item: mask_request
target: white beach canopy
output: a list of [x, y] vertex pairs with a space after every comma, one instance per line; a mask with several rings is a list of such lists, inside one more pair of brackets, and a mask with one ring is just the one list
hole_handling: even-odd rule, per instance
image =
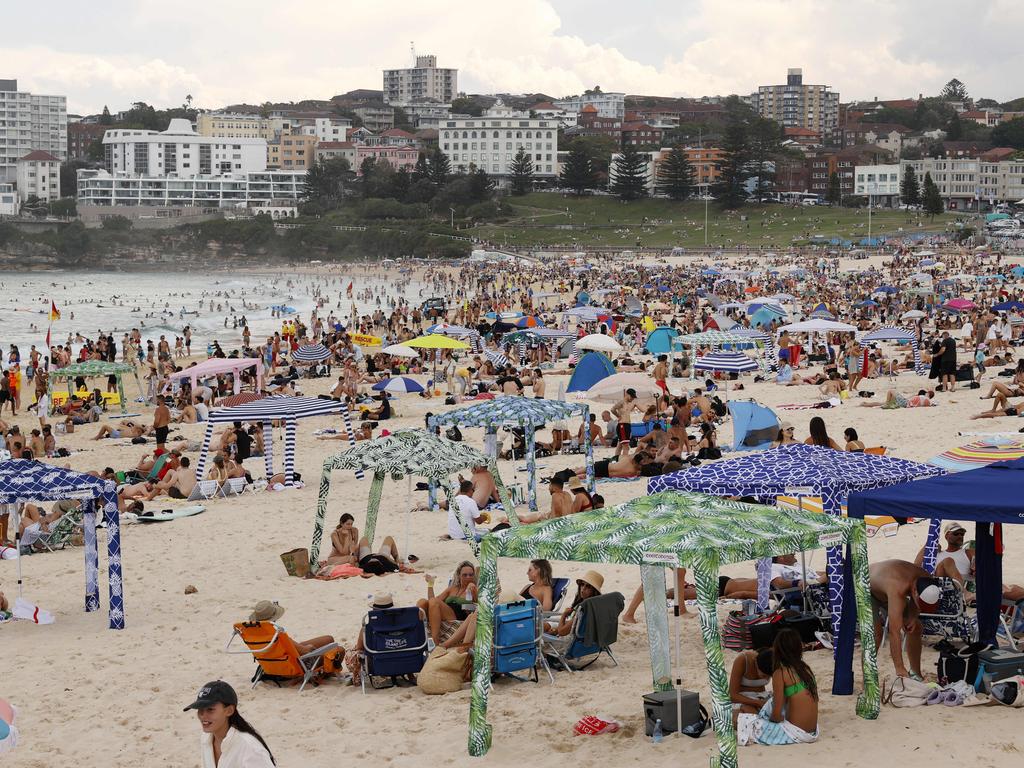
[[779, 327], [778, 332], [789, 331], [790, 333], [841, 332], [851, 332], [857, 330], [856, 326], [845, 323], [823, 319], [812, 319], [789, 324]]

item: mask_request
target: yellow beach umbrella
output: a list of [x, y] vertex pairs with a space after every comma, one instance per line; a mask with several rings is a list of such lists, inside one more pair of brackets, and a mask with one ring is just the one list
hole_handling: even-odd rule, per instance
[[439, 334], [430, 334], [419, 337], [400, 343], [404, 346], [408, 346], [425, 349], [467, 349], [471, 346], [465, 342]]

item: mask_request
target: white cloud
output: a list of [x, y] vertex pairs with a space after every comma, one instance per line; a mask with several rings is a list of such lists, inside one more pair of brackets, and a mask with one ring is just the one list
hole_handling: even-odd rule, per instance
[[[969, 8], [949, 0], [916, 0], [900, 3], [866, 0], [854, 4], [830, 0], [667, 0], [648, 22], [659, 40], [679, 40], [674, 50], [653, 41], [642, 62], [603, 42], [600, 34], [628, 7], [596, 4], [585, 31], [564, 28], [554, 0], [441, 0], [380, 5], [297, 0], [284, 4], [234, 0], [179, 0], [171, 16], [163, 5], [112, 0], [107, 12], [59, 0], [34, 9], [21, 6], [8, 12], [15, 27], [27, 30], [22, 44], [0, 48], [4, 76], [17, 77], [26, 89], [67, 94], [71, 111], [94, 111], [108, 103], [113, 110], [140, 99], [160, 106], [178, 105], [190, 93], [201, 106], [218, 107], [229, 103], [328, 97], [355, 88], [380, 88], [382, 68], [407, 65], [411, 40], [419, 52], [437, 54], [440, 65], [459, 68], [460, 87], [468, 92], [541, 91], [559, 97], [598, 84], [607, 90], [670, 95], [748, 93], [761, 84], [782, 82], [788, 67], [803, 67], [806, 82], [833, 84], [845, 99], [933, 94], [952, 75], [965, 81], [973, 94], [1007, 99], [1021, 94], [1004, 73], [1022, 71], [1024, 56], [1013, 38], [1024, 25], [1024, 4], [1016, 0], [987, 0]], [[629, 29], [642, 36], [644, 26], [633, 19]], [[32, 39], [34, 29], [45, 30], [46, 38]]]

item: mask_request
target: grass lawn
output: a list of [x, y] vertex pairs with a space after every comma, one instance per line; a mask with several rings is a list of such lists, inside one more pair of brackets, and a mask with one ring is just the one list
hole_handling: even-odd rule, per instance
[[[474, 235], [496, 244], [513, 246], [574, 245], [584, 249], [589, 246], [654, 247], [659, 248], [703, 246], [705, 205], [702, 201], [675, 202], [665, 199], [649, 199], [625, 203], [610, 195], [576, 198], [548, 192], [536, 192], [522, 197], [506, 199], [516, 211], [515, 219], [502, 224], [480, 226], [473, 230]], [[746, 206], [737, 212], [724, 212], [711, 200], [708, 205], [709, 245], [721, 247], [744, 245], [786, 248], [795, 240], [806, 240], [815, 235], [859, 241], [868, 234], [868, 210], [810, 206], [792, 207], [775, 204]], [[870, 234], [894, 236], [924, 231], [943, 231], [955, 215], [938, 216], [932, 223], [925, 217], [908, 219], [906, 212], [874, 209]]]

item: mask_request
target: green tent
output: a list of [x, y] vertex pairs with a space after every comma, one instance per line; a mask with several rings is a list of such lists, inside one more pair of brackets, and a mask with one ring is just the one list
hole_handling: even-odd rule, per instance
[[692, 571], [698, 594], [699, 614], [712, 698], [712, 718], [720, 753], [711, 760], [712, 767], [737, 768], [737, 746], [717, 614], [719, 566], [845, 543], [851, 546], [858, 623], [860, 627], [864, 691], [857, 701], [857, 714], [866, 719], [877, 719], [880, 703], [875, 642], [870, 603], [866, 534], [863, 521], [728, 501], [703, 494], [668, 491], [638, 498], [614, 508], [595, 510], [520, 527], [484, 537], [481, 548], [478, 613], [469, 726], [469, 753], [479, 757], [490, 749], [492, 730], [486, 719], [491, 676], [494, 606], [497, 587], [497, 560], [498, 556], [618, 564], [641, 565], [654, 684], [657, 690], [671, 690], [671, 670], [665, 596], [665, 567], [686, 567]]
[[[421, 476], [433, 481], [448, 483], [457, 472], [476, 466], [487, 466], [491, 473], [510, 523], [514, 528], [519, 525], [511, 499], [493, 460], [463, 443], [450, 441], [423, 430], [408, 429], [394, 432], [389, 435], [362, 442], [350, 449], [325, 459], [320, 484], [313, 536], [310, 551], [310, 567], [315, 569], [318, 561], [330, 488], [330, 473], [336, 469], [361, 470], [373, 473], [369, 494], [364, 535], [372, 547], [385, 477], [389, 475], [396, 481], [408, 476]], [[469, 534], [468, 525], [463, 521], [463, 528], [467, 536], [467, 540], [476, 552], [479, 546]], [[459, 489], [454, 485], [449, 488], [449, 499], [453, 500]]]
[[122, 415], [127, 412], [126, 401], [123, 384], [123, 375], [129, 373], [133, 374], [139, 389], [140, 397], [144, 396], [138, 374], [135, 368], [131, 364], [93, 360], [88, 360], [80, 363], [75, 363], [59, 369], [52, 369], [49, 373], [48, 385], [49, 415], [53, 413], [53, 391], [55, 382], [60, 379], [68, 382], [69, 395], [73, 394], [70, 383], [74, 378], [107, 377], [112, 375], [116, 377]]

